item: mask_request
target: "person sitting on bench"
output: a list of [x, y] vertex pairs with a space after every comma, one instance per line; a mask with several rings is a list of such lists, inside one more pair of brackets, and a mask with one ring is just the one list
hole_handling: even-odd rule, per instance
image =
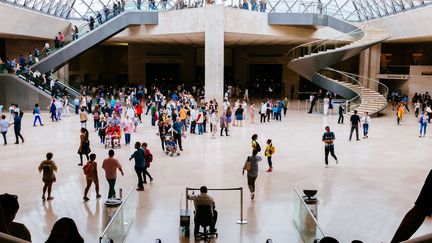
[[[200, 189], [200, 194], [198, 195], [188, 195], [188, 199], [194, 201], [195, 210], [197, 210], [197, 207], [203, 205], [211, 206], [213, 218], [212, 219], [212, 223], [210, 226], [210, 234], [212, 234], [216, 233], [217, 229], [215, 227], [217, 219], [218, 214], [216, 210], [215, 209], [215, 202], [213, 198], [207, 194], [207, 187], [203, 185]], [[197, 222], [197, 218], [195, 215], [194, 223], [195, 221], [194, 234], [195, 238], [199, 233], [199, 230], [200, 226]], [[197, 213], [194, 214], [197, 215]]]

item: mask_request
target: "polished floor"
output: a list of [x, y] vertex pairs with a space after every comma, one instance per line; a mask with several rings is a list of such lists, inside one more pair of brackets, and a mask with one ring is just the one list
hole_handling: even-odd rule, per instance
[[[132, 141], [147, 141], [154, 156], [154, 161], [150, 170], [155, 179], [154, 183], [146, 185], [145, 192], [133, 192], [139, 198], [139, 204], [135, 211], [135, 219], [126, 242], [152, 242], [159, 237], [164, 242], [190, 242], [179, 235], [179, 209], [184, 207], [184, 187], [197, 187], [204, 185], [213, 188], [245, 187], [244, 214], [249, 223], [244, 226], [234, 223], [239, 217], [239, 192], [210, 192], [216, 201], [219, 217], [217, 226], [219, 233], [218, 242], [264, 242], [269, 237], [275, 242], [301, 242], [292, 220], [294, 194], [292, 188], [307, 189], [318, 189], [319, 204], [318, 219], [327, 235], [334, 236], [344, 243], [358, 238], [364, 242], [389, 242], [405, 212], [413, 205], [426, 176], [432, 166], [429, 153], [432, 142], [432, 132], [429, 125], [426, 138], [418, 138], [418, 123], [414, 116], [408, 113], [401, 126], [396, 126], [392, 111], [372, 120], [369, 139], [349, 142], [349, 125], [337, 125], [337, 116], [308, 115], [294, 104], [282, 122], [259, 123], [251, 124], [247, 120], [242, 128], [232, 127], [231, 136], [212, 139], [208, 135], [189, 135], [184, 142], [184, 152], [178, 157], [169, 157], [162, 152], [155, 128], [149, 126], [149, 116], [145, 116], [145, 121], [132, 136]], [[90, 190], [90, 202], [82, 203], [84, 177], [77, 153], [80, 127], [77, 116], [72, 116], [57, 123], [50, 122], [46, 113], [43, 117], [46, 125], [42, 127], [32, 127], [31, 112], [26, 112], [22, 132], [26, 140], [24, 144], [13, 145], [13, 128], [8, 133], [9, 145], [0, 147], [0, 192], [17, 193], [21, 205], [16, 220], [27, 225], [32, 234], [33, 242], [45, 242], [55, 221], [62, 217], [70, 217], [74, 219], [86, 242], [97, 242], [103, 226], [106, 210], [102, 199], [96, 201], [94, 190]], [[273, 173], [266, 173], [266, 161], [261, 162], [257, 185], [256, 199], [251, 203], [247, 190], [246, 178], [241, 176], [241, 168], [246, 157], [250, 152], [250, 136], [256, 132], [263, 147], [267, 138], [272, 138], [276, 148]], [[53, 189], [54, 200], [46, 203], [41, 200], [42, 181], [36, 167], [49, 151], [54, 153], [54, 157], [59, 169]], [[117, 187], [126, 191], [136, 185], [136, 176], [128, 157], [134, 149], [131, 145], [115, 150], [125, 170], [125, 177], [119, 175]], [[329, 124], [335, 132], [337, 140], [335, 150], [340, 162], [338, 166], [330, 158], [330, 168], [324, 168], [322, 136], [324, 124]], [[94, 132], [90, 132], [91, 147], [98, 157], [99, 167], [107, 153]], [[102, 196], [106, 198], [108, 186], [102, 170], [99, 170]], [[416, 234], [421, 235], [432, 231], [432, 222], [428, 219]]]

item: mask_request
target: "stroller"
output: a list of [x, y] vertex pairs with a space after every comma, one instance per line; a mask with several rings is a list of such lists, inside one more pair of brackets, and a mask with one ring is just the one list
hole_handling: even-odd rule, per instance
[[121, 136], [121, 131], [120, 126], [110, 126], [106, 128], [106, 133], [105, 140], [104, 145], [105, 143], [105, 148], [120, 148], [121, 146], [120, 142]]
[[168, 133], [165, 138], [165, 152], [168, 156], [169, 153], [172, 157], [175, 154], [177, 154], [178, 157], [180, 154], [179, 149], [177, 144], [172, 133], [173, 132], [169, 133]]

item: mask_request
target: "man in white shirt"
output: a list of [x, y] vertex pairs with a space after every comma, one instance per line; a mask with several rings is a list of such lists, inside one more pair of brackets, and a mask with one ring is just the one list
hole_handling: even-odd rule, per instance
[[0, 128], [4, 141], [4, 145], [7, 145], [7, 140], [6, 136], [8, 129], [10, 125], [8, 121], [6, 120], [6, 116], [4, 115], [1, 116], [0, 124]]
[[196, 107], [192, 106], [192, 108], [190, 112], [191, 116], [190, 118], [191, 122], [191, 124], [190, 133], [191, 133], [195, 134], [196, 122], [197, 115], [197, 111]]

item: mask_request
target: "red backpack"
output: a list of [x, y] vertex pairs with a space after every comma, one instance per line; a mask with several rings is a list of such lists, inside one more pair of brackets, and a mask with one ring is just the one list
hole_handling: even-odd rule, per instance
[[87, 176], [93, 176], [94, 174], [94, 167], [92, 162], [87, 162], [85, 166], [83, 168], [84, 174]]

